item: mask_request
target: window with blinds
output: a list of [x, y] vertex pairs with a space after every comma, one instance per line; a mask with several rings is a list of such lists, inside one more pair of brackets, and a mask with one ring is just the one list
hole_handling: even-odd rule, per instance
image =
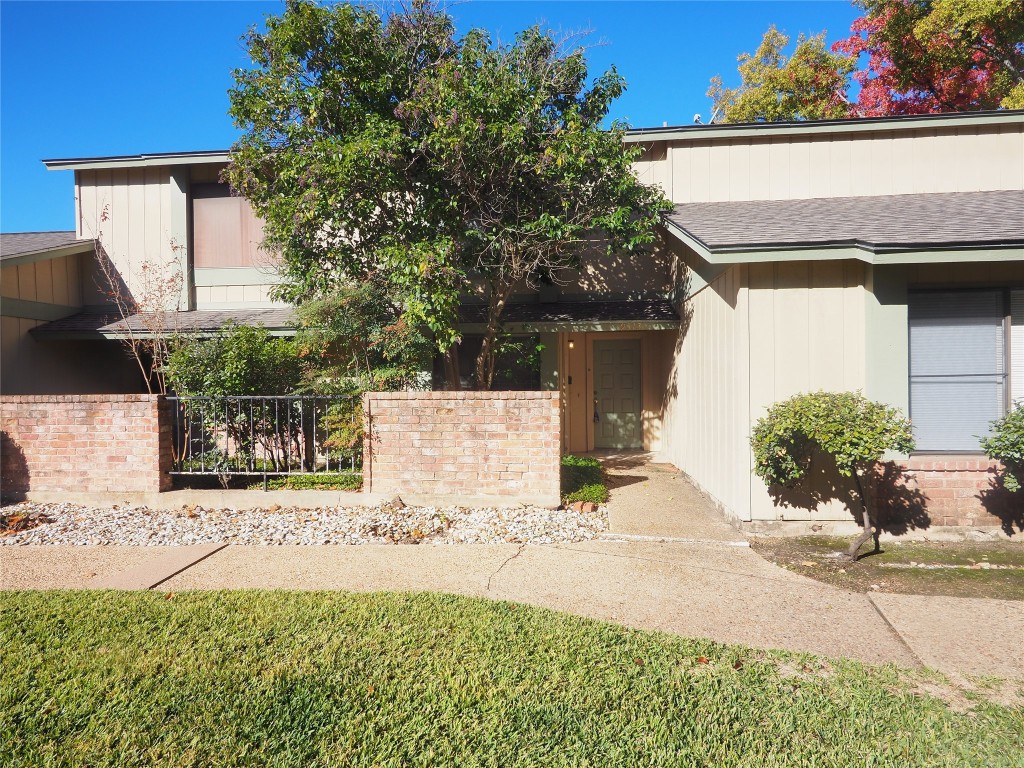
[[[1001, 290], [922, 292], [909, 294], [910, 362], [910, 413], [918, 451], [973, 452], [980, 450], [979, 439], [989, 434], [989, 423], [1004, 414], [1007, 394], [1006, 292]], [[1024, 346], [1023, 334], [1013, 334], [1012, 346]], [[1024, 366], [1019, 375], [1024, 378]]]

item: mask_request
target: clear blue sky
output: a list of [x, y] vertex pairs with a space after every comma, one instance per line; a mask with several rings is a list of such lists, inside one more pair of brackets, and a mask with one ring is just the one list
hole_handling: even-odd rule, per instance
[[[228, 148], [237, 134], [226, 113], [232, 69], [246, 65], [247, 58], [239, 39], [248, 27], [283, 9], [282, 2], [24, 2], [0, 1], [0, 232], [74, 228], [72, 172], [47, 172], [39, 160], [49, 158]], [[628, 90], [613, 108], [613, 115], [637, 127], [690, 123], [697, 112], [708, 118], [710, 105], [705, 95], [710, 77], [719, 72], [729, 85], [737, 80], [735, 57], [742, 51], [753, 51], [771, 22], [793, 36], [828, 29], [830, 42], [845, 35], [857, 13], [848, 0], [810, 0], [803, 2], [621, 2], [461, 2], [450, 6], [461, 30], [482, 26], [503, 40], [510, 40], [518, 30], [538, 22], [559, 30], [591, 29], [590, 71], [595, 74], [614, 63], [629, 82]]]

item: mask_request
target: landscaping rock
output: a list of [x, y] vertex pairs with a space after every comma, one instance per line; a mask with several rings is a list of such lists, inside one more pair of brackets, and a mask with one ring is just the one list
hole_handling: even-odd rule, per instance
[[140, 506], [88, 507], [66, 503], [46, 504], [28, 502], [4, 508], [4, 514], [18, 518], [24, 515], [39, 522], [34, 527], [0, 536], [0, 545], [105, 545], [170, 546], [227, 542], [239, 544], [352, 544], [556, 543], [586, 541], [607, 530], [607, 508], [589, 503], [570, 510], [552, 510], [526, 506], [507, 508], [422, 507], [406, 506], [400, 499], [374, 507], [347, 507], [300, 509], [275, 506], [245, 510], [211, 509], [190, 505], [179, 510], [159, 511]]

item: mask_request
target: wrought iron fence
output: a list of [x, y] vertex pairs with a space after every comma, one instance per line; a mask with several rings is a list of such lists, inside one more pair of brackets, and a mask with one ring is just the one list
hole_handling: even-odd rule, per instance
[[167, 398], [173, 414], [173, 474], [218, 476], [261, 475], [266, 489], [268, 477], [315, 473], [360, 474], [362, 461], [363, 421], [361, 399], [357, 396], [330, 396], [297, 395], [293, 396], [171, 396]]

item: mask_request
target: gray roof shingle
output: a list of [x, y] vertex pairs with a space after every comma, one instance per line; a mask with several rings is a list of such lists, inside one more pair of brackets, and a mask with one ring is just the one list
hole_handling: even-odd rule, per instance
[[0, 259], [7, 259], [26, 254], [52, 250], [79, 243], [91, 243], [92, 241], [77, 240], [75, 231], [46, 231], [40, 232], [0, 233]]
[[215, 331], [232, 322], [241, 325], [262, 325], [269, 330], [290, 330], [295, 328], [294, 308], [287, 307], [225, 310], [202, 310], [145, 314], [137, 314], [123, 320], [115, 313], [83, 312], [36, 327], [31, 333], [38, 335], [94, 335], [101, 336], [109, 334], [123, 335], [130, 331], [136, 334], [145, 334], [159, 328], [180, 333], [207, 333]]
[[[592, 300], [584, 301], [541, 303], [520, 303], [507, 305], [502, 318], [504, 323], [560, 323], [583, 322], [634, 322], [641, 321], [664, 323], [679, 323], [679, 316], [668, 300], [638, 300], [608, 301]], [[459, 320], [464, 323], [486, 323], [486, 307], [482, 305], [465, 305], [459, 309]]]
[[723, 202], [701, 202], [678, 204], [666, 219], [704, 244], [711, 251], [798, 247], [856, 245], [873, 251], [940, 247], [989, 245], [1010, 246], [1024, 244], [1024, 191], [1014, 190], [808, 199]]

